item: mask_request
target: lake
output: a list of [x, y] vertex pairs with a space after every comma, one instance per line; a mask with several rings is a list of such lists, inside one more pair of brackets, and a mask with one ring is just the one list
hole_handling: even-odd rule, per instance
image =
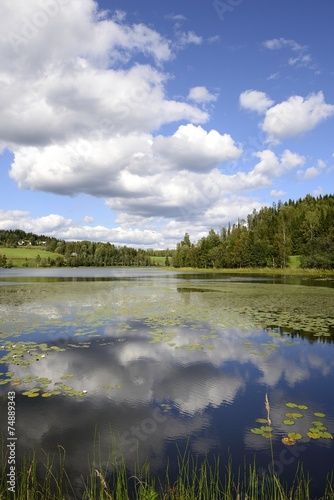
[[[58, 444], [66, 450], [66, 467], [79, 499], [83, 488], [82, 476], [86, 473], [89, 463], [103, 464], [112, 478], [113, 466], [107, 462], [112, 446], [114, 462], [123, 457], [130, 477], [134, 472], [134, 462], [144, 463], [149, 457], [152, 473], [158, 477], [164, 476], [168, 460], [171, 476], [175, 473], [178, 453], [187, 449], [200, 460], [205, 457], [213, 461], [219, 454], [223, 469], [231, 455], [235, 468], [255, 459], [259, 472], [270, 467], [273, 448], [275, 473], [291, 482], [300, 461], [312, 477], [311, 490], [317, 496], [323, 489], [327, 473], [332, 470], [334, 462], [334, 412], [333, 399], [334, 377], [334, 281], [329, 278], [228, 274], [210, 272], [186, 273], [148, 268], [68, 268], [62, 269], [0, 269], [0, 367], [1, 413], [0, 430], [6, 438], [7, 393], [15, 391], [16, 409], [17, 460], [34, 448], [41, 463], [46, 453], [57, 453]], [[266, 393], [270, 406], [271, 431], [267, 429]], [[282, 442], [292, 431], [288, 445]], [[99, 459], [94, 455], [98, 446]]]

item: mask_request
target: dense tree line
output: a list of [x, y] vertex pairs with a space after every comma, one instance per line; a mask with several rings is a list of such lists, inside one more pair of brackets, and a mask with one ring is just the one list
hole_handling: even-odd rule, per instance
[[[22, 230], [0, 230], [0, 247], [41, 246], [46, 250], [52, 252], [48, 258], [36, 256], [36, 266], [146, 266], [155, 265], [152, 256], [165, 258], [163, 264], [178, 267], [213, 268], [237, 268], [260, 267], [285, 268], [289, 263], [290, 256], [299, 256], [301, 265], [305, 268], [334, 269], [334, 195], [314, 197], [309, 195], [296, 201], [280, 202], [269, 207], [263, 207], [260, 211], [255, 210], [247, 216], [247, 220], [240, 220], [235, 224], [223, 227], [218, 231], [211, 229], [206, 237], [201, 238], [197, 243], [192, 243], [187, 232], [175, 250], [145, 250], [105, 243], [88, 241], [77, 241], [71, 242], [32, 233], [27, 233]], [[11, 264], [5, 257], [0, 255], [0, 267], [7, 267]]]
[[247, 216], [247, 220], [240, 220], [232, 226], [224, 227], [218, 232], [211, 229], [206, 237], [201, 238], [196, 244], [192, 243], [187, 232], [183, 240], [178, 244], [173, 259], [173, 266], [178, 267], [219, 268], [235, 268], [260, 267], [285, 268], [288, 264], [290, 255], [299, 255], [302, 268], [313, 268], [334, 269], [334, 196], [330, 195], [315, 197], [308, 195], [303, 199], [275, 204], [271, 207], [263, 207], [260, 211], [255, 210]]
[[[70, 242], [50, 237], [28, 233], [18, 230], [0, 230], [0, 246], [5, 247], [34, 247], [38, 246], [53, 253], [50, 256], [41, 258], [38, 254], [35, 260], [38, 267], [53, 266], [100, 266], [147, 266], [154, 265], [148, 250], [136, 249], [125, 246], [116, 246], [110, 243], [95, 242], [89, 241], [80, 241]], [[8, 267], [8, 262], [5, 256], [0, 258], [0, 267]], [[28, 265], [28, 259], [25, 264]]]

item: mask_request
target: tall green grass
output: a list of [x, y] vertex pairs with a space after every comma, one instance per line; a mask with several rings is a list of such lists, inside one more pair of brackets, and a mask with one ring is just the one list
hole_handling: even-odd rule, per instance
[[[304, 472], [302, 466], [299, 466], [292, 485], [286, 485], [276, 476], [268, 472], [259, 476], [255, 460], [251, 464], [244, 463], [237, 472], [233, 472], [231, 457], [226, 465], [222, 465], [218, 456], [211, 464], [207, 458], [201, 461], [187, 450], [178, 454], [176, 479], [172, 480], [167, 463], [165, 479], [160, 480], [151, 474], [149, 460], [142, 466], [137, 465], [134, 474], [129, 478], [124, 460], [115, 465], [113, 452], [105, 465], [99, 464], [99, 452], [93, 456], [88, 475], [82, 477], [82, 487], [79, 493], [69, 479], [66, 469], [66, 451], [59, 445], [58, 456], [46, 454], [43, 463], [37, 462], [35, 454], [24, 457], [19, 466], [16, 481], [16, 494], [7, 490], [5, 444], [2, 440], [2, 465], [0, 485], [0, 500], [62, 500], [66, 499], [95, 500], [126, 500], [130, 499], [147, 500], [287, 500], [311, 500], [310, 489], [310, 479]], [[324, 500], [334, 499], [333, 473], [328, 477], [322, 498]], [[113, 466], [113, 473], [111, 478], [107, 475]]]

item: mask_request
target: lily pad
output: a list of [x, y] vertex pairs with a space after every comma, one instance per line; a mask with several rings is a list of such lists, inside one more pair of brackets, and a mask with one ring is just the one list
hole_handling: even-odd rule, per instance
[[259, 428], [254, 428], [250, 429], [250, 432], [257, 435], [261, 435], [262, 434], [262, 430]]
[[291, 439], [298, 440], [302, 439], [302, 435], [300, 433], [290, 432], [292, 433], [288, 433], [288, 437]]
[[319, 433], [321, 432], [319, 428], [320, 427], [311, 427], [309, 430], [309, 432], [314, 433]]
[[282, 437], [282, 443], [288, 446], [292, 446], [292, 445], [296, 444], [296, 440], [288, 437], [284, 437], [283, 439]]
[[298, 405], [294, 403], [286, 403], [286, 406], [290, 408], [296, 408]]
[[260, 423], [267, 424], [268, 420], [263, 418], [259, 418], [255, 420], [256, 422]]
[[319, 433], [307, 432], [307, 436], [312, 439], [316, 439], [320, 438], [320, 437]]
[[297, 419], [298, 418], [303, 418], [303, 415], [300, 413], [294, 412], [292, 413], [287, 414], [285, 415], [289, 418]]
[[272, 427], [268, 426], [261, 426], [260, 430], [264, 433], [271, 433], [273, 429]]
[[324, 413], [319, 412], [315, 412], [314, 415], [314, 416], [322, 418], [326, 416]]
[[295, 424], [295, 421], [290, 419], [287, 419], [283, 421], [283, 424], [287, 425], [291, 425], [290, 426]]
[[307, 410], [308, 408], [308, 406], [304, 405], [297, 405], [297, 408], [301, 410]]

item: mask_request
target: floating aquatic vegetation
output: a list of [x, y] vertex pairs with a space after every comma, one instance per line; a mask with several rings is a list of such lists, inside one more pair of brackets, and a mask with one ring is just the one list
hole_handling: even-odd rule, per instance
[[296, 444], [296, 440], [292, 438], [287, 437], [283, 437], [285, 438], [282, 438], [282, 443], [288, 446], [292, 446], [292, 445]]
[[286, 417], [289, 419], [294, 419], [303, 418], [303, 414], [295, 412], [290, 412], [292, 413], [286, 413]]
[[29, 390], [21, 393], [23, 394], [21, 395], [25, 395], [31, 398], [32, 397], [37, 397], [39, 396], [40, 388], [33, 388]]
[[292, 432], [290, 433], [288, 433], [288, 438], [296, 440], [298, 440], [302, 439], [302, 435], [300, 433]]
[[[313, 421], [311, 426], [305, 435], [311, 439], [317, 439], [322, 438], [329, 439], [333, 439], [332, 434], [328, 432], [323, 422], [319, 421]], [[283, 425], [294, 425], [298, 419], [303, 417], [303, 415], [299, 413], [292, 412], [290, 413], [285, 413], [288, 418], [287, 420], [283, 420]], [[286, 406], [290, 408], [297, 408], [305, 411], [308, 410], [308, 406], [300, 404], [292, 403], [286, 403]], [[296, 434], [301, 438], [295, 436], [296, 433], [289, 433], [287, 437], [292, 437], [294, 440], [301, 439], [302, 435], [299, 433]], [[323, 413], [315, 412], [312, 414], [320, 418], [324, 418], [326, 415]], [[284, 444], [288, 444], [287, 442]]]
[[250, 432], [256, 435], [260, 435], [265, 438], [272, 438], [273, 436], [272, 431], [273, 433], [273, 428], [270, 424], [272, 423], [269, 419], [269, 413], [267, 419], [263, 418], [257, 418], [255, 421], [258, 423], [266, 424], [267, 425], [262, 425], [259, 427], [255, 427], [250, 429]]
[[306, 433], [307, 437], [309, 437], [311, 439], [319, 439], [320, 437], [319, 433], [313, 433], [309, 431]]
[[262, 433], [261, 429], [259, 428], [252, 428], [251, 427], [250, 432], [257, 435], [261, 435]]
[[295, 421], [291, 419], [285, 419], [287, 420], [283, 420], [283, 424], [288, 425], [290, 426], [295, 424]]

